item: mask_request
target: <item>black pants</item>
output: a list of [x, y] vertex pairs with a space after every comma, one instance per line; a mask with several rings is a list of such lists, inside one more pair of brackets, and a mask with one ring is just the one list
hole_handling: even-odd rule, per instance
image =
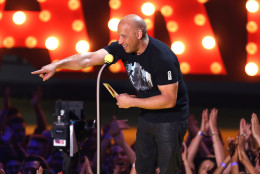
[[188, 120], [178, 122], [160, 123], [151, 123], [146, 121], [140, 117], [139, 118], [137, 127], [136, 150], [136, 168], [137, 174], [154, 174], [157, 167], [161, 168], [160, 169], [160, 174], [178, 174], [180, 170], [181, 166], [181, 148], [184, 136], [187, 130], [188, 126]]

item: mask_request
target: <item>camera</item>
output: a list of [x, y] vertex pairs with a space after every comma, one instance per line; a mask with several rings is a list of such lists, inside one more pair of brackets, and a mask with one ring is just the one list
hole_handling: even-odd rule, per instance
[[95, 121], [90, 122], [85, 120], [83, 112], [84, 110], [84, 105], [83, 101], [67, 101], [57, 100], [55, 104], [55, 112], [54, 116], [58, 119], [53, 124], [52, 130], [53, 142], [53, 146], [58, 148], [69, 155], [71, 157], [73, 157], [79, 150], [79, 144], [85, 141], [91, 135], [93, 130], [95, 127]]

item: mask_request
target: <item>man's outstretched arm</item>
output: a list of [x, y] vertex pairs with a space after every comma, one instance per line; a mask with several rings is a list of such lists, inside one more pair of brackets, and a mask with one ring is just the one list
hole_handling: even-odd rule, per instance
[[47, 80], [55, 74], [56, 70], [57, 69], [61, 69], [61, 68], [65, 69], [78, 70], [89, 67], [97, 65], [101, 65], [105, 63], [104, 58], [108, 53], [105, 49], [100, 49], [99, 51], [93, 52], [81, 53], [73, 55], [58, 61], [44, 66], [39, 70], [30, 73], [35, 74], [39, 74], [40, 77], [43, 78], [43, 81]]

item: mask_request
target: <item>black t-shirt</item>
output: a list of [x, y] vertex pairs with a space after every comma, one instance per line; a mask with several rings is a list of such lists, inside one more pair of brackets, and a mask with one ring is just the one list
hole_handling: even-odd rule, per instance
[[130, 81], [136, 90], [136, 94], [138, 98], [146, 98], [151, 97], [157, 95], [161, 95], [157, 85], [163, 85], [172, 84], [178, 82], [178, 89], [176, 106], [172, 108], [166, 109], [159, 109], [155, 110], [147, 109], [141, 109], [141, 114], [139, 115], [145, 119], [145, 120], [156, 123], [159, 122], [166, 122], [181, 121], [187, 119], [189, 112], [189, 107], [188, 94], [186, 86], [183, 80], [182, 74], [180, 70], [180, 66], [178, 60], [176, 56], [168, 46], [162, 42], [156, 39], [149, 36], [149, 41], [148, 45], [146, 49], [142, 54], [138, 55], [135, 53], [126, 53], [122, 46], [116, 42], [111, 43], [111, 44], [103, 49], [107, 50], [107, 51], [115, 57], [113, 63], [117, 62], [120, 58], [123, 61], [126, 71], [128, 74]]

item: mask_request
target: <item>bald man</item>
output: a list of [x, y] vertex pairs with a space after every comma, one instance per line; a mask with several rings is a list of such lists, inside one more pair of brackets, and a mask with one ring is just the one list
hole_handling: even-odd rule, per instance
[[111, 54], [115, 57], [113, 63], [116, 63], [120, 58], [123, 62], [127, 73], [132, 84], [136, 90], [136, 98], [128, 94], [120, 94], [116, 97], [118, 108], [140, 107], [141, 111], [138, 121], [136, 143], [136, 162], [135, 166], [138, 174], [143, 174], [154, 173], [156, 167], [160, 167], [160, 173], [179, 173], [181, 162], [181, 154], [180, 150], [182, 142], [188, 126], [187, 119], [189, 112], [189, 106], [187, 89], [183, 79], [178, 60], [176, 56], [168, 46], [160, 41], [147, 35], [147, 30], [146, 25], [143, 19], [137, 15], [131, 14], [121, 19], [118, 26], [118, 30], [119, 40], [95, 52], [82, 53], [68, 57], [62, 60], [52, 63], [41, 68], [40, 70], [32, 72], [32, 74], [39, 74], [43, 81], [47, 80], [55, 73], [56, 69], [61, 68], [77, 70], [92, 66], [105, 64], [104, 58], [107, 54]]

